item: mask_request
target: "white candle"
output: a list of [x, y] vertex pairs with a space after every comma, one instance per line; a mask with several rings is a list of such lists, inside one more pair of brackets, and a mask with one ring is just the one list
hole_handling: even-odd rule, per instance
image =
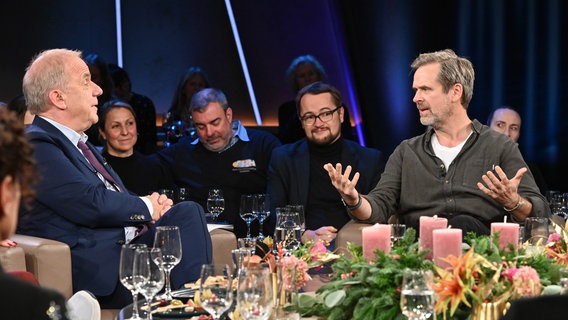
[[387, 224], [376, 224], [369, 227], [362, 228], [362, 241], [363, 255], [367, 260], [371, 261], [375, 261], [375, 256], [374, 251], [378, 249], [386, 253], [390, 252], [391, 242], [390, 238], [391, 234], [391, 226]]

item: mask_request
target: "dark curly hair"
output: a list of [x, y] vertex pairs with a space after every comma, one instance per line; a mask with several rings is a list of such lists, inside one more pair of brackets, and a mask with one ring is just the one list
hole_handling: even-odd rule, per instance
[[33, 156], [33, 150], [25, 135], [23, 122], [19, 119], [13, 111], [0, 109], [0, 182], [6, 177], [11, 176], [20, 186], [23, 201], [28, 201], [34, 196], [34, 192], [31, 186], [36, 180], [35, 162]]

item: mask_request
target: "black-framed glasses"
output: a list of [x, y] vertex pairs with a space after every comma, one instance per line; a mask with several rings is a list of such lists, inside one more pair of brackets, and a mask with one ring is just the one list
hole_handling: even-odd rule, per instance
[[312, 125], [316, 122], [316, 118], [325, 123], [329, 122], [333, 117], [333, 113], [340, 109], [342, 107], [340, 106], [339, 106], [333, 110], [325, 111], [322, 112], [317, 115], [311, 114], [307, 114], [301, 117], [300, 120], [306, 125]]

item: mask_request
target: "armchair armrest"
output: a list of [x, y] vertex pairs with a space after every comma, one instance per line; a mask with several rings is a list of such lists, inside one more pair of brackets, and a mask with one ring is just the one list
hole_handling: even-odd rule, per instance
[[67, 299], [73, 294], [72, 285], [72, 273], [70, 247], [66, 244], [58, 241], [24, 235], [15, 234], [12, 238], [25, 252], [25, 256], [27, 271], [31, 272], [38, 280], [41, 286], [53, 289], [61, 293]]
[[361, 230], [366, 227], [370, 226], [372, 224], [363, 223], [352, 220], [346, 224], [338, 231], [337, 236], [335, 242], [336, 246], [336, 250], [338, 254], [342, 254], [349, 255], [347, 248], [347, 242], [351, 242], [358, 245], [362, 245], [362, 237]]
[[19, 246], [11, 247], [8, 248], [4, 247], [0, 247], [0, 264], [5, 272], [20, 271], [26, 271], [25, 254], [23, 248]]
[[213, 255], [212, 262], [214, 264], [226, 264], [230, 266], [234, 265], [233, 264], [232, 255], [231, 249], [232, 250], [237, 248], [237, 242], [236, 237], [234, 233], [230, 231], [222, 229], [215, 229], [210, 232], [212, 243], [212, 251]]

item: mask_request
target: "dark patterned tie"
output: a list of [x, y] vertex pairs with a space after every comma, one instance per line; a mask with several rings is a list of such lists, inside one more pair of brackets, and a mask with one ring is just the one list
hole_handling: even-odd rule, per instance
[[109, 182], [113, 184], [120, 192], [123, 192], [116, 181], [104, 167], [102, 163], [98, 160], [86, 143], [79, 141], [78, 144], [79, 149], [82, 151], [84, 156], [95, 169], [98, 172]]

